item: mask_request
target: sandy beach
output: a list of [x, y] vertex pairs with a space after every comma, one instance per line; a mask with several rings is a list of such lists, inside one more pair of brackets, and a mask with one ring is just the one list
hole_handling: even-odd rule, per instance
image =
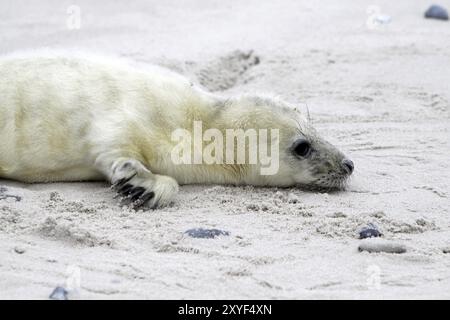
[[[139, 62], [159, 64], [181, 73], [210, 90], [225, 95], [258, 92], [275, 94], [309, 112], [313, 124], [323, 136], [350, 156], [355, 164], [355, 171], [346, 191], [323, 193], [290, 188], [286, 189], [200, 185], [182, 186], [173, 204], [163, 209], [136, 212], [119, 204], [107, 182], [31, 184], [0, 180], [0, 299], [48, 299], [55, 287], [73, 285], [78, 288], [68, 293], [71, 299], [450, 299], [450, 106], [450, 22], [423, 18], [430, 1], [315, 1], [286, 0], [278, 1], [149, 1], [139, 0], [117, 1], [30, 1], [4, 0], [0, 5], [0, 54], [41, 48], [77, 50], [129, 58]], [[371, 253], [357, 250], [360, 245], [379, 241], [405, 247], [405, 253]], [[184, 232], [193, 228], [213, 228], [230, 232], [213, 239], [195, 239]], [[383, 235], [380, 239], [359, 239], [358, 232], [369, 223], [376, 225]], [[450, 10], [450, 1], [441, 1], [441, 5]]]

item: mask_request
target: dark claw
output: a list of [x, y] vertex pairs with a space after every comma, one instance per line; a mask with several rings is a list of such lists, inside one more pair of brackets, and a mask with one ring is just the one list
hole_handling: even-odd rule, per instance
[[127, 178], [123, 178], [119, 180], [112, 185], [112, 188], [116, 188], [121, 186], [132, 179], [135, 175], [136, 177], [136, 173], [131, 176]]
[[121, 187], [121, 188], [117, 191], [123, 195], [127, 196], [132, 189], [133, 189], [133, 185], [129, 184], [125, 184], [125, 185]]
[[142, 194], [146, 191], [145, 188], [141, 187], [137, 187], [133, 189], [132, 189], [129, 194], [130, 200], [133, 202], [139, 199]]
[[135, 204], [134, 209], [136, 210], [138, 209], [154, 197], [154, 192], [150, 192], [145, 194], [141, 197], [140, 196], [139, 202]]
[[112, 188], [115, 188], [121, 185], [125, 182], [126, 178], [123, 178], [117, 181], [113, 184], [112, 183]]

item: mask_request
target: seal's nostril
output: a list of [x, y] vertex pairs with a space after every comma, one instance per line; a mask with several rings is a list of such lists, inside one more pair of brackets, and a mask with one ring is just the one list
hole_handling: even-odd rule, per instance
[[351, 160], [347, 159], [344, 159], [342, 162], [343, 165], [345, 170], [348, 174], [351, 174], [353, 172], [354, 168], [354, 164]]

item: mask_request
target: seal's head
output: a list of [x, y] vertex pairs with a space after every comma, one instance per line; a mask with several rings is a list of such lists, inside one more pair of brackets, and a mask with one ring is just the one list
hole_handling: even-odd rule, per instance
[[314, 128], [313, 128], [306, 122], [302, 126], [297, 135], [292, 138], [290, 147], [285, 152], [285, 158], [284, 162], [288, 163], [289, 167], [295, 171], [294, 176], [295, 181], [300, 185], [308, 187], [313, 187], [333, 189], [343, 189], [348, 179], [352, 173], [354, 168], [353, 162], [334, 146], [319, 136]]
[[233, 110], [234, 117], [239, 119], [240, 126], [248, 128], [252, 127], [269, 129], [274, 128], [279, 129], [279, 137], [277, 142], [272, 139], [271, 143], [277, 143], [279, 147], [279, 169], [274, 175], [261, 176], [257, 170], [250, 170], [247, 180], [253, 184], [260, 184], [276, 186], [300, 186], [309, 188], [330, 189], [343, 189], [354, 168], [353, 162], [334, 146], [322, 138], [303, 115], [294, 106], [279, 99], [271, 97], [247, 96], [236, 100], [234, 104], [240, 107]]

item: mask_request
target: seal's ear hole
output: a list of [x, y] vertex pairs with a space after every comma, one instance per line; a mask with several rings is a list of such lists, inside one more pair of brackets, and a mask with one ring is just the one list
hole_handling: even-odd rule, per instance
[[307, 140], [303, 139], [298, 139], [293, 145], [293, 149], [292, 147], [293, 152], [297, 157], [304, 158], [308, 157], [311, 153], [311, 145]]

